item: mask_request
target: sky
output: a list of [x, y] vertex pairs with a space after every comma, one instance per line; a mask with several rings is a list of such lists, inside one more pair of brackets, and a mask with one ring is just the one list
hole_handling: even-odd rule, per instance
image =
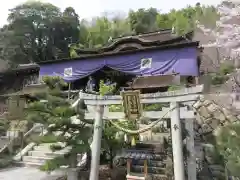
[[[131, 9], [135, 10], [141, 8], [146, 8], [153, 7], [158, 9], [163, 12], [167, 12], [173, 8], [178, 9], [184, 8], [188, 5], [195, 5], [198, 1], [202, 4], [211, 5], [215, 5], [219, 4], [222, 0], [164, 0], [166, 1], [160, 0], [40, 0], [43, 2], [48, 2], [53, 4], [63, 9], [70, 6], [74, 8], [81, 18], [89, 18], [100, 15], [104, 12], [127, 12]], [[2, 2], [0, 6], [0, 26], [4, 25], [7, 21], [8, 14], [8, 10], [12, 8], [21, 3], [26, 2], [26, 0], [7, 0]]]

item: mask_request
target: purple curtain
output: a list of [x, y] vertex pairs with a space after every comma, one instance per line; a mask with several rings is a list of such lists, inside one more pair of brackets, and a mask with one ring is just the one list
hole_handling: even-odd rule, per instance
[[[126, 54], [111, 56], [100, 57], [88, 59], [70, 60], [66, 60], [63, 62], [57, 62], [50, 64], [40, 64], [40, 76], [44, 76], [46, 75], [50, 76], [54, 76], [58, 75], [63, 77], [66, 81], [74, 81], [80, 79], [89, 75], [99, 70], [105, 66], [121, 72], [133, 74], [138, 76], [143, 75], [151, 75], [170, 74], [174, 72], [181, 75], [194, 76], [198, 76], [197, 55], [197, 49], [192, 47], [187, 48], [176, 49], [166, 50], [154, 50], [142, 52], [138, 52], [133, 54]], [[141, 63], [144, 58], [148, 59], [149, 58], [153, 59], [150, 68], [141, 69]], [[63, 76], [65, 68], [72, 68], [72, 77], [65, 77]]]

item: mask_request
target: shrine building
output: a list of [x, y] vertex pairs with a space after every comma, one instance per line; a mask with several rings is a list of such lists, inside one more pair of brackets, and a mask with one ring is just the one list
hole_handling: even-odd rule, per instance
[[[156, 87], [166, 87], [173, 83], [179, 83], [183, 81], [193, 85], [198, 84], [198, 78], [200, 74], [200, 67], [201, 61], [200, 55], [202, 50], [199, 46], [199, 41], [192, 41], [194, 33], [190, 32], [182, 36], [178, 36], [172, 33], [172, 30], [167, 29], [155, 32], [138, 35], [116, 38], [103, 47], [96, 49], [75, 49], [79, 57], [73, 58], [41, 62], [39, 63], [40, 69], [39, 76], [61, 76], [66, 81], [71, 84], [71, 89], [80, 89], [85, 86], [88, 79], [87, 77], [91, 75], [97, 82], [102, 79], [109, 78], [117, 83], [119, 87], [126, 87], [128, 81], [130, 81], [136, 77], [147, 77], [151, 76], [162, 77], [161, 79], [156, 78], [153, 81], [157, 82]], [[155, 87], [154, 83], [147, 80], [145, 82], [149, 89], [148, 83], [150, 83], [153, 89]], [[177, 80], [178, 82], [171, 77], [176, 76], [181, 77]]]

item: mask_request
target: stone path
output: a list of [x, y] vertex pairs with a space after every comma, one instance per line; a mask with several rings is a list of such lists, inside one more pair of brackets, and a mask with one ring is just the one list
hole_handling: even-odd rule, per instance
[[52, 175], [49, 175], [44, 172], [42, 172], [36, 168], [28, 167], [18, 167], [14, 168], [10, 168], [5, 170], [0, 171], [0, 180], [55, 180], [57, 175], [63, 174], [60, 172], [52, 173]]

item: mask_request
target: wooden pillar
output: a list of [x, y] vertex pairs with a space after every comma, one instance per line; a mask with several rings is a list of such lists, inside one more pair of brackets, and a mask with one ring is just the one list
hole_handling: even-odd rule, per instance
[[131, 170], [131, 159], [127, 159], [127, 175], [129, 175]]
[[177, 180], [185, 180], [184, 168], [183, 155], [182, 133], [181, 127], [180, 116], [180, 112], [179, 103], [177, 102], [172, 102], [170, 103], [171, 115], [171, 126], [172, 144], [173, 157], [174, 171], [174, 179]]
[[144, 175], [146, 179], [148, 174], [148, 169], [147, 160], [144, 160]]
[[197, 75], [197, 77], [195, 77], [195, 85], [199, 85], [200, 83], [200, 79]]
[[100, 161], [101, 143], [102, 134], [103, 120], [102, 121], [103, 116], [104, 106], [103, 105], [99, 105], [97, 106], [96, 107], [96, 114], [94, 126], [94, 130], [92, 146], [92, 157], [91, 162], [90, 179], [88, 180], [98, 180], [99, 178], [99, 167]]
[[188, 165], [188, 180], [196, 180], [197, 173], [196, 168], [196, 157], [194, 143], [194, 119], [186, 119], [185, 122], [185, 126], [188, 133], [187, 138], [186, 136], [187, 149], [189, 153], [188, 158], [187, 167]]
[[68, 85], [68, 100], [70, 100], [71, 96], [71, 82], [69, 82]]

